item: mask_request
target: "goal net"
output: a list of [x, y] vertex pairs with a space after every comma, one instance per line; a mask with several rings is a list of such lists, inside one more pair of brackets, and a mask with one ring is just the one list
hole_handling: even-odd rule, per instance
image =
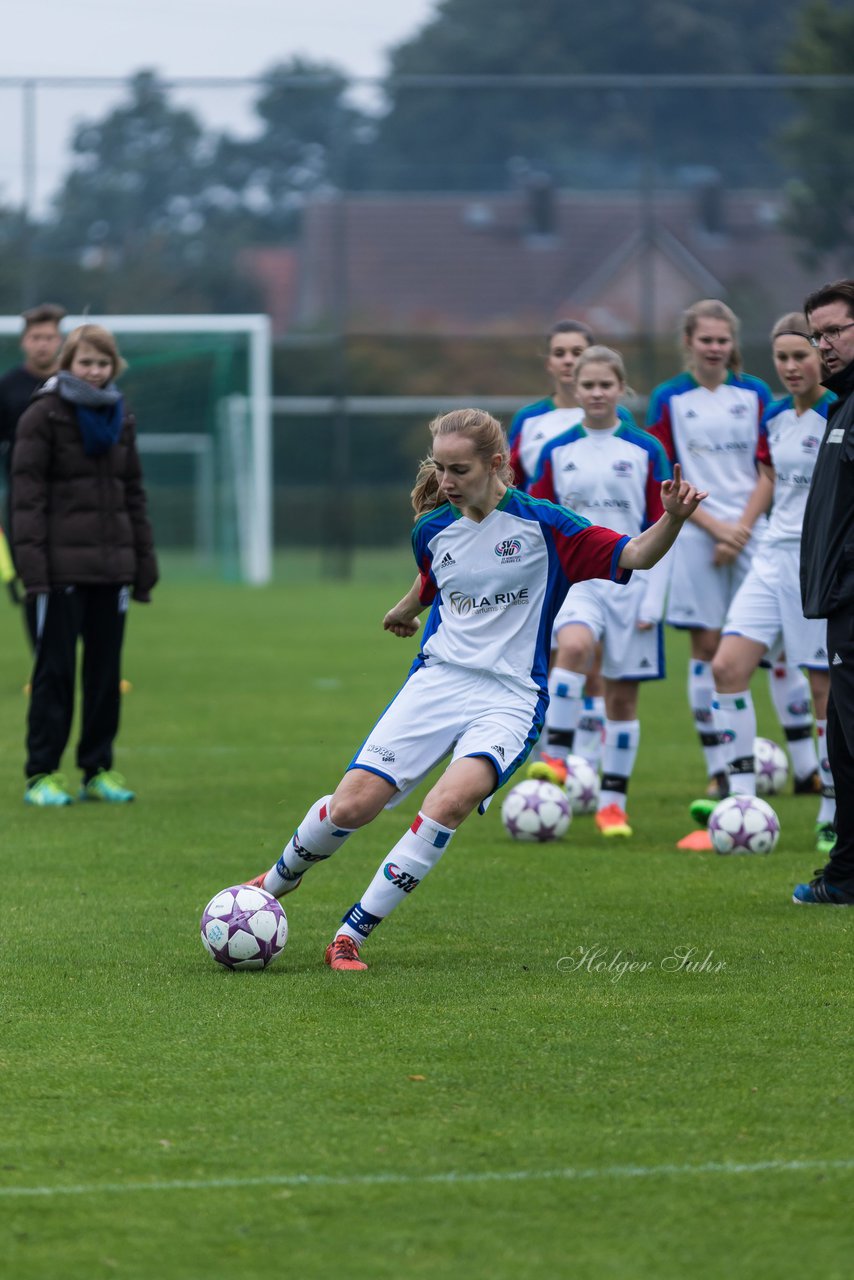
[[[193, 570], [261, 585], [272, 577], [270, 381], [270, 337], [268, 317], [262, 315], [188, 316], [68, 316], [62, 326], [64, 333], [82, 323], [102, 324], [114, 333], [128, 366], [119, 383], [137, 419], [138, 439], [157, 550], [174, 554], [174, 561]], [[0, 316], [0, 373], [20, 363], [20, 316]]]

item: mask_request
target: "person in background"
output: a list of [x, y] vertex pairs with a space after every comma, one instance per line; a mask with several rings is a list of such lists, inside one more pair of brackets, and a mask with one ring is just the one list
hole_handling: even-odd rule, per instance
[[[7, 537], [11, 540], [11, 457], [17, 423], [35, 392], [57, 368], [62, 338], [59, 325], [66, 315], [64, 308], [52, 303], [43, 303], [22, 313], [23, 327], [20, 345], [25, 361], [0, 377], [0, 453], [2, 457], [7, 491], [6, 520]], [[33, 650], [35, 646], [35, 616], [32, 608], [25, 603], [25, 624]]]
[[38, 806], [65, 806], [73, 801], [58, 770], [72, 725], [78, 640], [82, 640], [82, 716], [76, 761], [84, 776], [79, 798], [123, 804], [135, 798], [113, 766], [113, 746], [119, 727], [121, 654], [129, 599], [147, 603], [158, 574], [137, 446], [135, 424], [114, 381], [125, 367], [113, 335], [98, 325], [83, 325], [70, 333], [61, 351], [59, 372], [40, 388], [18, 423], [12, 458], [13, 541], [16, 566], [36, 616], [36, 651], [28, 718], [25, 803]]
[[[573, 750], [587, 672], [602, 646], [606, 715], [603, 773], [595, 824], [604, 837], [630, 836], [626, 795], [641, 739], [637, 712], [640, 681], [664, 678], [660, 619], [647, 623], [645, 605], [649, 575], [639, 573], [626, 588], [604, 580], [573, 584], [555, 620], [552, 639], [558, 655], [549, 675], [550, 702], [546, 717], [545, 754], [527, 769], [529, 776], [565, 782], [565, 759]], [[618, 402], [626, 393], [625, 368], [620, 354], [604, 346], [591, 346], [578, 358], [574, 391], [584, 414], [580, 423], [548, 443], [541, 454], [538, 475], [530, 489], [533, 496], [556, 503], [621, 534], [635, 536], [662, 517], [661, 483], [671, 477], [671, 468], [660, 442], [639, 428], [618, 418]], [[564, 762], [564, 777], [556, 776], [554, 764]]]
[[801, 542], [800, 578], [803, 610], [806, 618], [826, 619], [830, 685], [827, 715], [827, 744], [829, 764], [836, 786], [836, 841], [826, 865], [816, 871], [812, 881], [796, 885], [792, 900], [798, 904], [854, 906], [854, 279], [847, 279], [823, 286], [806, 299], [804, 307], [813, 345], [818, 349], [825, 371], [824, 386], [839, 397], [828, 409], [826, 429], [819, 448], [805, 510]]
[[[710, 501], [697, 511], [671, 559], [671, 575], [666, 622], [690, 632], [688, 698], [709, 775], [707, 795], [719, 799], [729, 791], [725, 752], [713, 725], [714, 680], [711, 667], [730, 602], [747, 573], [764, 526], [768, 489], [757, 474], [756, 459], [761, 419], [773, 396], [764, 381], [740, 371], [739, 322], [731, 309], [718, 299], [703, 299], [684, 312], [681, 334], [686, 370], [655, 389], [649, 400], [647, 429], [663, 443], [671, 462], [679, 461], [687, 478], [713, 495]], [[799, 668], [778, 663], [770, 681], [772, 698], [787, 741], [794, 768], [796, 790], [815, 795], [820, 789], [808, 684]]]
[[[593, 341], [593, 334], [587, 325], [577, 320], [565, 319], [557, 322], [547, 334], [546, 371], [552, 383], [552, 395], [525, 406], [514, 415], [507, 433], [515, 486], [527, 491], [536, 475], [542, 449], [551, 440], [579, 422], [583, 413], [575, 395], [575, 370], [578, 359]], [[583, 710], [575, 736], [574, 751], [585, 758], [598, 771], [604, 743], [605, 717], [604, 687], [597, 660], [587, 675]], [[633, 425], [634, 421], [630, 412], [622, 406], [618, 410], [621, 420]], [[555, 773], [561, 773], [561, 761], [555, 758], [546, 762]]]
[[580, 420], [581, 413], [575, 397], [574, 376], [578, 357], [593, 343], [593, 334], [586, 324], [573, 320], [561, 320], [554, 325], [547, 336], [547, 350], [545, 368], [552, 384], [551, 394], [521, 408], [513, 417], [507, 434], [510, 451], [510, 462], [516, 487], [527, 490], [536, 473], [540, 453], [547, 442]]
[[[807, 670], [815, 710], [823, 790], [816, 825], [816, 851], [826, 856], [834, 845], [835, 792], [825, 746], [828, 689], [829, 685], [825, 627], [819, 619], [805, 619], [801, 602], [799, 571], [802, 527], [809, 488], [828, 414], [836, 396], [822, 386], [822, 365], [818, 352], [811, 344], [805, 315], [795, 312], [780, 317], [771, 333], [773, 360], [781, 382], [789, 393], [769, 406], [762, 419], [757, 459], [762, 484], [767, 484], [772, 507], [767, 531], [755, 554], [748, 573], [730, 605], [721, 640], [711, 666], [715, 684], [714, 723], [726, 748], [731, 793], [756, 795], [754, 744], [758, 724], [749, 682], [761, 660], [783, 645], [789, 661]], [[705, 798], [691, 804], [692, 817], [705, 824], [717, 801]], [[709, 832], [694, 832], [689, 847], [712, 849]]]
[[407, 796], [436, 764], [451, 755], [445, 771], [429, 791], [414, 822], [382, 862], [362, 897], [346, 912], [324, 954], [332, 970], [365, 970], [359, 948], [389, 913], [406, 900], [438, 862], [462, 822], [476, 808], [483, 813], [493, 793], [517, 771], [539, 735], [548, 701], [547, 675], [550, 638], [555, 615], [571, 584], [596, 576], [627, 583], [633, 570], [651, 567], [664, 555], [704, 496], [682, 481], [678, 470], [662, 487], [663, 516], [635, 539], [595, 525], [569, 511], [507, 487], [512, 479], [507, 441], [499, 423], [483, 410], [462, 408], [432, 421], [432, 454], [421, 466], [412, 495], [417, 520], [411, 540], [419, 573], [407, 594], [384, 616], [383, 628], [404, 639], [417, 633], [419, 612], [431, 606], [420, 649], [404, 685], [364, 740], [334, 793], [318, 800], [301, 821], [276, 864], [249, 882], [279, 897], [295, 891], [308, 871], [340, 850], [352, 833]]

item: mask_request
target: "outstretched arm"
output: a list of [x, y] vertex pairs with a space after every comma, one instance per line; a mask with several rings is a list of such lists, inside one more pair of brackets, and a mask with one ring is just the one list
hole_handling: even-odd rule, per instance
[[420, 598], [421, 577], [417, 575], [412, 586], [407, 593], [393, 608], [388, 611], [383, 620], [383, 628], [402, 638], [409, 638], [416, 633], [420, 625], [418, 615], [426, 606], [421, 603]]
[[694, 486], [683, 480], [680, 465], [675, 463], [673, 478], [662, 483], [661, 495], [664, 514], [658, 521], [625, 545], [619, 559], [619, 566], [624, 569], [649, 569], [661, 559], [674, 543], [685, 521], [694, 513], [701, 502], [709, 495], [705, 492], [698, 492]]

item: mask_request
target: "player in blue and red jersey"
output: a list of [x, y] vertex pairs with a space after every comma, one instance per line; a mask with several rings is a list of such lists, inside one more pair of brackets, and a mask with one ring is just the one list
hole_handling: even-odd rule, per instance
[[[684, 313], [682, 333], [687, 370], [657, 387], [650, 398], [647, 429], [661, 441], [672, 462], [679, 461], [687, 479], [713, 494], [712, 500], [696, 512], [671, 559], [672, 567], [666, 622], [690, 631], [691, 647], [688, 694], [710, 781], [708, 794], [720, 797], [727, 792], [725, 755], [711, 721], [714, 686], [711, 667], [729, 604], [747, 573], [764, 524], [768, 496], [758, 477], [756, 457], [761, 419], [773, 396], [764, 381], [741, 372], [737, 318], [726, 304], [712, 298], [694, 304]], [[788, 740], [811, 740], [812, 732], [808, 687], [799, 669], [778, 665], [771, 683], [772, 696]], [[817, 764], [813, 751], [813, 761], [805, 773], [813, 777]]]
[[409, 794], [441, 759], [452, 759], [428, 794], [416, 819], [381, 864], [362, 897], [346, 913], [324, 957], [333, 970], [365, 969], [358, 950], [377, 925], [413, 891], [437, 862], [463, 820], [477, 807], [482, 813], [494, 791], [517, 771], [540, 733], [548, 700], [548, 661], [553, 621], [571, 583], [595, 577], [628, 582], [633, 570], [651, 567], [664, 555], [704, 496], [676, 474], [662, 485], [662, 519], [634, 538], [592, 525], [580, 515], [507, 487], [512, 477], [507, 442], [499, 423], [484, 411], [463, 408], [432, 422], [432, 456], [423, 464], [412, 497], [418, 519], [411, 539], [419, 573], [408, 593], [385, 615], [384, 628], [403, 638], [417, 633], [419, 612], [430, 606], [420, 651], [403, 686], [360, 747], [335, 792], [314, 803], [274, 866], [253, 881], [278, 897], [296, 889], [306, 871], [341, 848], [350, 835]]

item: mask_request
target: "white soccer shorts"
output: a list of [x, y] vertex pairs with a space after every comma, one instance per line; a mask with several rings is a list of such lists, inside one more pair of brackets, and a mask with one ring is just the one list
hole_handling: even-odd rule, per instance
[[714, 542], [710, 536], [687, 521], [669, 554], [673, 558], [666, 621], [675, 627], [720, 630], [725, 622], [729, 606], [747, 574], [756, 549], [757, 539], [755, 534], [733, 564], [718, 567], [713, 564]]
[[348, 767], [366, 769], [384, 778], [397, 788], [397, 793], [387, 807], [392, 808], [408, 795], [440, 761], [450, 756], [452, 760], [479, 755], [491, 761], [496, 771], [496, 790], [505, 783], [527, 757], [543, 728], [547, 696], [486, 672], [445, 663], [431, 663], [414, 671], [374, 726]]
[[664, 674], [664, 660], [661, 625], [645, 630], [638, 630], [637, 623], [646, 593], [647, 585], [642, 574], [635, 574], [628, 584], [623, 585], [598, 579], [576, 583], [571, 587], [555, 620], [552, 643], [556, 648], [560, 629], [568, 624], [581, 624], [588, 627], [603, 647], [602, 674], [611, 680], [640, 680], [661, 679]]
[[826, 643], [826, 621], [822, 619], [808, 619], [803, 616], [800, 591], [799, 568], [799, 548], [784, 546], [760, 550], [755, 557], [751, 569], [733, 600], [728, 613], [723, 634], [741, 635], [766, 647], [772, 657], [782, 648], [790, 665], [826, 670], [828, 666]]

